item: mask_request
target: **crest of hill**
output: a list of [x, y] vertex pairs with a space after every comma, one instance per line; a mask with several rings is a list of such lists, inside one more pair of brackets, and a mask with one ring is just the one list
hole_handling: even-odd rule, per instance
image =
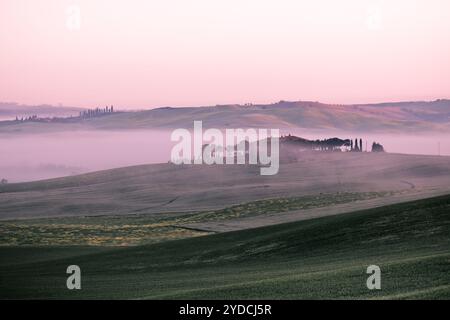
[[[226, 128], [231, 127], [240, 127], [295, 128], [334, 129], [358, 131], [411, 131], [446, 130], [450, 129], [450, 100], [438, 100], [430, 102], [403, 102], [395, 103], [346, 105], [328, 104], [310, 101], [282, 101], [271, 104], [251, 104], [239, 105], [235, 104], [199, 107], [187, 107], [179, 108], [167, 107], [137, 112], [132, 114], [115, 115], [123, 120], [121, 127], [126, 128], [132, 127], [143, 128], [191, 128], [194, 120], [202, 120], [204, 127]], [[107, 127], [113, 127], [117, 124], [105, 122], [99, 125]]]
[[203, 121], [203, 127], [226, 128], [248, 128], [253, 127], [282, 128], [335, 129], [340, 130], [370, 132], [402, 132], [435, 131], [448, 132], [450, 128], [450, 100], [442, 99], [433, 101], [399, 102], [372, 104], [360, 104], [346, 105], [328, 104], [310, 101], [281, 101], [271, 104], [248, 104], [240, 105], [236, 104], [196, 107], [165, 107], [148, 110], [136, 111], [120, 111], [113, 114], [86, 119], [75, 117], [69, 119], [59, 118], [47, 123], [16, 123], [12, 121], [0, 122], [0, 132], [22, 132], [74, 130], [80, 129], [85, 130], [101, 129], [99, 130], [158, 129], [192, 128], [194, 121]]

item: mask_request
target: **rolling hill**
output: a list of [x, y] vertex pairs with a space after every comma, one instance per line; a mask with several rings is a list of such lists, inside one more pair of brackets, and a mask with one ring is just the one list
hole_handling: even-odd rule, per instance
[[229, 127], [242, 128], [252, 127], [281, 128], [331, 129], [358, 132], [389, 132], [450, 131], [450, 100], [437, 100], [429, 102], [406, 102], [352, 105], [337, 105], [303, 101], [292, 102], [282, 101], [273, 104], [263, 105], [221, 105], [205, 107], [188, 107], [176, 108], [168, 107], [132, 112], [121, 112], [85, 119], [80, 118], [68, 119], [57, 119], [51, 122], [35, 122], [17, 123], [12, 121], [0, 122], [0, 133], [34, 133], [58, 131], [85, 130], [169, 129], [178, 128], [191, 128], [194, 120], [202, 120], [205, 127], [225, 128]]
[[[328, 298], [343, 299], [446, 299], [450, 298], [450, 195], [388, 206], [346, 214], [260, 228], [219, 234], [142, 246], [106, 249], [101, 247], [0, 247], [0, 298], [39, 299], [103, 299], [107, 298], [136, 299], [310, 299]], [[82, 290], [66, 290], [66, 267], [73, 264], [79, 265], [82, 271]], [[381, 290], [368, 290], [366, 286], [366, 267], [376, 264], [381, 268]]]
[[450, 157], [407, 155], [398, 154], [306, 152], [295, 162], [282, 163], [278, 174], [271, 176], [262, 176], [257, 165], [184, 165], [164, 164], [144, 165], [101, 171], [75, 176], [32, 182], [0, 185], [0, 219], [44, 217], [139, 214], [156, 214], [164, 212], [183, 212], [220, 209], [229, 206], [262, 199], [351, 192], [380, 192], [379, 202], [371, 200], [371, 205], [380, 205], [399, 201], [404, 198], [412, 199], [445, 193], [450, 189]]

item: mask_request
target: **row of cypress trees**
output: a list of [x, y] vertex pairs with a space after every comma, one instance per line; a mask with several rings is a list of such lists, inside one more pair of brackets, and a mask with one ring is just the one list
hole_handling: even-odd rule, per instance
[[363, 150], [362, 141], [362, 139], [359, 139], [359, 143], [358, 145], [358, 140], [357, 137], [353, 143], [353, 140], [350, 140], [350, 145], [351, 151], [360, 152], [364, 151]]

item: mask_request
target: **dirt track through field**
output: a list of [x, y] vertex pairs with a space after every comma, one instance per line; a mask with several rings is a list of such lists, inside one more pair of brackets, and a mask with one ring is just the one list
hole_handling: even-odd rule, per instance
[[353, 212], [365, 209], [380, 207], [387, 205], [427, 198], [441, 195], [450, 194], [450, 188], [446, 190], [438, 190], [434, 189], [411, 192], [405, 192], [401, 194], [380, 197], [375, 199], [363, 200], [323, 207], [285, 212], [280, 213], [230, 219], [223, 221], [216, 221], [179, 225], [182, 227], [198, 231], [219, 232], [224, 232], [248, 229], [283, 223], [305, 220], [345, 213]]

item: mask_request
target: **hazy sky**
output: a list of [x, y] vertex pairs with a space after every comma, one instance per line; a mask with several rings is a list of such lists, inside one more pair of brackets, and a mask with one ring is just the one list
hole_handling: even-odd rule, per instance
[[314, 100], [341, 103], [450, 98], [450, 0], [398, 0], [380, 1], [358, 0], [271, 1], [259, 0], [42, 0], [0, 0], [0, 100], [31, 104], [50, 103], [89, 107], [110, 104], [123, 108], [199, 105], [226, 103], [269, 102], [280, 100]]

